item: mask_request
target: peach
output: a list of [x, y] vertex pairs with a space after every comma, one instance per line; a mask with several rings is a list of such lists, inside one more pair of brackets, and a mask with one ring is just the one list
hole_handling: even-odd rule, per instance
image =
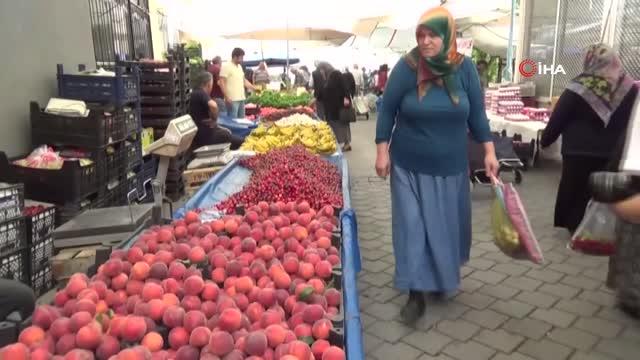
[[314, 342], [311, 347], [311, 350], [316, 360], [318, 360], [322, 358], [322, 354], [331, 346], [329, 342], [328, 341], [323, 339], [319, 339]]
[[204, 282], [202, 278], [194, 275], [189, 277], [184, 281], [184, 285], [185, 293], [188, 295], [199, 295], [202, 291], [204, 287]]
[[72, 277], [67, 284], [66, 288], [65, 286], [65, 291], [70, 297], [75, 298], [80, 292], [88, 287], [87, 281], [84, 278], [80, 277]]
[[218, 233], [219, 233], [225, 230], [226, 225], [224, 221], [218, 219], [211, 222], [211, 227], [213, 232]]
[[227, 332], [214, 330], [211, 335], [210, 340], [208, 346], [210, 353], [217, 356], [224, 356], [232, 352], [234, 348], [234, 340], [232, 336]]
[[317, 278], [313, 278], [308, 281], [308, 284], [312, 287], [313, 287], [315, 293], [320, 295], [325, 293], [325, 283], [321, 280]]
[[79, 329], [88, 324], [93, 320], [93, 318], [91, 314], [85, 311], [81, 312], [77, 312], [72, 315], [70, 319], [70, 328], [72, 332], [77, 332]]
[[169, 269], [168, 276], [176, 280], [182, 280], [186, 271], [186, 267], [183, 263], [179, 262], [173, 262], [169, 267]]
[[231, 260], [233, 261], [228, 262], [226, 268], [226, 272], [228, 276], [233, 276], [237, 277], [241, 275], [241, 272], [243, 267], [241, 263], [236, 260]]
[[265, 327], [265, 334], [267, 338], [269, 347], [274, 348], [283, 343], [285, 339], [286, 335], [286, 331], [281, 325], [277, 324], [273, 324]]
[[295, 340], [288, 344], [288, 354], [295, 356], [299, 360], [311, 360], [313, 355], [312, 355], [310, 347], [305, 343], [299, 340]]
[[311, 326], [307, 324], [303, 323], [298, 325], [294, 327], [294, 332], [297, 338], [311, 337], [313, 333], [312, 330], [312, 326]]
[[312, 329], [312, 333], [314, 338], [317, 339], [328, 339], [331, 331], [333, 327], [331, 321], [327, 319], [320, 319], [313, 324]]
[[66, 354], [64, 358], [66, 360], [94, 360], [95, 358], [93, 353], [87, 350], [79, 349], [74, 349]]
[[261, 327], [264, 328], [268, 327], [269, 325], [278, 324], [282, 321], [282, 317], [280, 313], [278, 311], [270, 309], [264, 312], [260, 321]]
[[152, 353], [151, 359], [149, 360], [169, 360], [170, 358], [168, 351], [162, 350], [157, 352]]
[[142, 339], [147, 331], [147, 326], [146, 322], [144, 318], [139, 316], [129, 316], [121, 329], [121, 336], [124, 340], [132, 342], [136, 342]]
[[168, 337], [168, 341], [170, 346], [172, 350], [177, 350], [183, 346], [187, 345], [189, 342], [189, 334], [184, 328], [180, 327], [174, 327], [169, 333]]
[[291, 284], [291, 277], [286, 272], [283, 268], [281, 264], [277, 264], [270, 267], [269, 272], [270, 276], [273, 280], [277, 288], [282, 289], [288, 289]]
[[101, 325], [93, 322], [79, 329], [76, 335], [76, 346], [79, 348], [89, 350], [93, 350], [97, 348], [101, 341], [102, 333], [101, 329]]
[[129, 263], [134, 264], [143, 260], [144, 253], [142, 249], [138, 247], [133, 247], [128, 250], [127, 255], [127, 259]]
[[63, 355], [65, 355], [76, 347], [75, 338], [76, 338], [75, 334], [65, 334], [59, 339], [58, 340], [56, 344], [56, 354]]
[[311, 264], [306, 262], [302, 262], [301, 264], [300, 262], [299, 268], [298, 275], [304, 279], [307, 280], [311, 279], [315, 274], [314, 266]]
[[346, 355], [343, 349], [340, 348], [335, 346], [331, 346], [325, 350], [322, 356], [321, 360], [344, 360], [346, 359]]
[[202, 263], [206, 260], [206, 254], [203, 248], [199, 246], [195, 246], [190, 250], [189, 254], [189, 258], [190, 262], [195, 264]]
[[185, 311], [183, 308], [173, 305], [175, 306], [170, 306], [166, 309], [162, 319], [163, 320], [163, 324], [169, 328], [174, 328], [179, 327], [183, 325], [183, 320], [185, 315]]
[[177, 360], [199, 360], [200, 354], [200, 353], [199, 349], [192, 346], [186, 345], [180, 348], [176, 353], [175, 358]]
[[64, 289], [56, 293], [54, 299], [54, 304], [58, 307], [63, 308], [66, 303], [69, 299], [69, 297]]
[[161, 243], [167, 243], [171, 242], [175, 240], [174, 236], [171, 230], [167, 229], [163, 229], [158, 232], [158, 242]]
[[199, 326], [194, 329], [191, 333], [189, 341], [189, 344], [194, 347], [201, 348], [208, 344], [211, 336], [211, 331], [207, 327], [203, 326]]
[[185, 295], [180, 305], [181, 307], [185, 309], [185, 311], [198, 310], [201, 308], [201, 301], [199, 297], [197, 296], [189, 295]]
[[252, 278], [248, 276], [243, 276], [239, 278], [238, 278], [235, 284], [236, 290], [241, 293], [246, 294], [250, 292], [251, 290], [255, 285]]
[[238, 226], [238, 222], [232, 219], [227, 221], [226, 220], [224, 230], [230, 235], [234, 235], [238, 230], [239, 224]]
[[141, 294], [142, 296], [142, 300], [148, 302], [154, 299], [161, 299], [164, 294], [164, 290], [163, 290], [162, 286], [159, 285], [154, 283], [147, 283], [143, 286]]
[[336, 307], [340, 306], [342, 297], [340, 292], [334, 288], [330, 288], [325, 291], [324, 295], [326, 299], [327, 303], [327, 305], [332, 307]]
[[222, 330], [231, 332], [237, 330], [241, 327], [242, 319], [242, 313], [238, 309], [232, 308], [227, 308], [221, 312], [218, 321], [218, 327]]
[[187, 331], [191, 333], [195, 328], [205, 325], [207, 320], [204, 314], [200, 311], [192, 310], [193, 311], [188, 311], [185, 315], [183, 322], [183, 326]]
[[155, 332], [149, 332], [142, 338], [141, 345], [147, 348], [149, 351], [154, 352], [162, 350], [164, 345], [164, 341], [162, 337], [159, 333]]
[[250, 304], [249, 304], [245, 312], [246, 315], [252, 323], [253, 323], [260, 320], [262, 316], [265, 311], [265, 308], [259, 303], [255, 302]]
[[[47, 349], [43, 348], [38, 348], [34, 350], [33, 350], [30, 355], [30, 360], [49, 360], [52, 356], [50, 352]], [[0, 358], [2, 358], [1, 354]]]
[[49, 333], [54, 339], [58, 339], [64, 335], [72, 332], [71, 327], [71, 320], [65, 317], [61, 317], [53, 321], [49, 329]]
[[262, 245], [259, 250], [260, 257], [267, 262], [272, 260], [276, 255], [276, 250], [274, 249], [274, 245]]
[[304, 322], [311, 325], [325, 316], [325, 312], [321, 305], [316, 304], [312, 304], [305, 307], [302, 313], [303, 318]]
[[249, 333], [246, 338], [245, 348], [245, 352], [250, 355], [257, 356], [262, 356], [266, 350], [268, 345], [268, 341], [266, 335], [261, 331], [256, 331]]
[[151, 265], [149, 273], [149, 277], [153, 279], [164, 280], [168, 275], [168, 265], [163, 262], [156, 262], [152, 265]]
[[186, 224], [190, 224], [199, 222], [200, 220], [198, 213], [194, 211], [189, 211], [185, 213], [185, 215], [184, 220]]
[[201, 294], [202, 299], [204, 300], [215, 301], [218, 297], [219, 292], [219, 288], [217, 284], [211, 281], [207, 281], [204, 285]]
[[25, 345], [21, 343], [15, 343], [6, 346], [0, 349], [0, 359], [15, 360], [30, 360], [30, 353], [29, 348]]
[[318, 262], [315, 266], [315, 272], [319, 277], [323, 279], [327, 279], [331, 277], [332, 275], [332, 264], [327, 260], [323, 260]]
[[176, 226], [174, 230], [174, 235], [176, 239], [181, 240], [179, 239], [184, 239], [188, 234], [187, 227], [183, 226]]
[[331, 246], [331, 240], [329, 237], [323, 236], [321, 237], [319, 237], [316, 241], [317, 246], [320, 248], [325, 249], [329, 249]]
[[131, 279], [127, 282], [126, 287], [126, 293], [131, 297], [135, 295], [140, 295], [145, 284], [143, 281], [135, 280]]
[[286, 272], [290, 274], [295, 274], [298, 272], [299, 264], [297, 257], [290, 256], [286, 258], [285, 258], [282, 264]]
[[131, 272], [131, 279], [134, 280], [144, 281], [149, 275], [150, 270], [150, 266], [149, 264], [145, 262], [140, 261], [135, 263], [132, 267]]
[[108, 335], [102, 337], [100, 344], [96, 351], [96, 355], [99, 360], [108, 360], [112, 356], [116, 355], [120, 350], [120, 343], [115, 337]]
[[47, 306], [38, 306], [34, 311], [32, 315], [32, 324], [41, 328], [44, 330], [48, 330], [51, 325], [56, 319], [56, 313], [51, 307]]
[[225, 268], [227, 264], [228, 261], [225, 255], [221, 253], [214, 253], [211, 257], [211, 264], [216, 268]]
[[125, 289], [126, 286], [128, 282], [129, 278], [126, 274], [122, 273], [112, 279], [111, 286], [114, 290], [118, 290]]
[[306, 201], [300, 201], [296, 206], [296, 211], [297, 211], [302, 214], [310, 212], [311, 208], [309, 203]]

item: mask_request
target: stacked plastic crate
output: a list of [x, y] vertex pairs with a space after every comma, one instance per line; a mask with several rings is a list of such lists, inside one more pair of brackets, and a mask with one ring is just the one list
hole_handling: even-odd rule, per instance
[[[45, 143], [80, 148], [79, 157], [88, 157], [94, 161], [97, 178], [95, 192], [66, 203], [60, 210], [60, 217], [62, 222], [87, 208], [121, 206], [137, 199], [137, 180], [134, 176], [134, 170], [140, 167], [142, 160], [140, 108], [140, 89], [138, 69], [134, 67], [129, 73], [119, 66], [114, 68], [114, 74], [86, 74], [82, 72], [84, 66], [79, 66], [80, 74], [65, 74], [62, 65], [58, 65], [58, 83], [59, 97], [85, 101], [90, 108], [89, 117], [94, 117], [92, 121], [82, 118], [72, 120], [68, 117], [55, 115], [60, 123], [59, 132], [53, 134], [47, 130], [47, 114], [41, 110], [39, 130], [33, 126], [34, 112], [41, 109], [32, 108], [32, 135], [34, 143]], [[87, 124], [84, 132], [78, 134], [78, 129], [83, 124]], [[70, 136], [75, 133], [79, 136]]]
[[28, 201], [25, 209], [24, 190], [23, 184], [14, 184], [0, 183], [0, 278], [11, 279], [22, 282], [30, 286], [38, 297], [53, 287], [54, 283], [51, 268], [48, 260], [53, 256], [53, 246], [52, 233], [55, 226], [55, 207], [49, 204], [34, 203]]

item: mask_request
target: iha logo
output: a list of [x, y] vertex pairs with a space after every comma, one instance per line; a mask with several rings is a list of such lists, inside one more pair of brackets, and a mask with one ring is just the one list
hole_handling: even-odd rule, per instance
[[522, 76], [526, 78], [534, 77], [532, 76], [537, 75], [545, 75], [550, 74], [554, 75], [558, 74], [562, 74], [567, 75], [562, 65], [558, 65], [555, 67], [548, 65], [543, 64], [540, 62], [536, 62], [530, 59], [524, 59], [519, 65], [519, 71]]

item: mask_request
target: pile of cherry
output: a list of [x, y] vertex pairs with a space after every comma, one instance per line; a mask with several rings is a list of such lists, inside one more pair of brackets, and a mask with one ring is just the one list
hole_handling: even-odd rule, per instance
[[0, 359], [23, 360], [57, 359], [72, 360], [96, 359], [131, 360], [165, 359], [188, 360], [206, 359], [289, 360], [335, 360], [346, 359], [340, 344], [330, 344], [334, 318], [339, 312], [341, 293], [333, 287], [333, 267], [340, 264], [339, 251], [332, 243], [332, 234], [338, 222], [330, 205], [315, 212], [306, 201], [297, 203], [260, 203], [247, 209], [245, 216], [228, 215], [221, 219], [203, 224], [196, 212], [188, 212], [184, 219], [165, 226], [154, 227], [143, 233], [130, 249], [113, 251], [108, 261], [99, 267], [96, 275], [90, 278], [83, 274], [75, 274], [55, 296], [53, 305], [38, 306], [32, 316], [32, 324], [20, 333], [18, 342], [0, 349]]
[[227, 213], [233, 213], [238, 206], [252, 206], [261, 201], [275, 202], [279, 201], [288, 202], [297, 202], [307, 198], [312, 208], [319, 209], [327, 205], [333, 206], [338, 208], [342, 207], [342, 190], [341, 175], [337, 166], [318, 156], [311, 153], [302, 146], [294, 146], [280, 149], [276, 149], [264, 154], [254, 156], [241, 161], [239, 164], [253, 171], [248, 184], [240, 191], [217, 205], [218, 210], [223, 210]]

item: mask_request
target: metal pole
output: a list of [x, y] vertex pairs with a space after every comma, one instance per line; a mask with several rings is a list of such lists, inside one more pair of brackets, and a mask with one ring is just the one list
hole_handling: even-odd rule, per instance
[[512, 67], [513, 57], [513, 37], [515, 17], [516, 0], [512, 0], [511, 3], [510, 25], [509, 32], [509, 37], [507, 51], [507, 63], [504, 72], [503, 76], [503, 80], [512, 81], [513, 79]]
[[[554, 36], [554, 43], [552, 59], [552, 65], [555, 70], [556, 64], [557, 51], [558, 43], [558, 39], [559, 33], [558, 35], [560, 17], [561, 5], [562, 0], [558, 0], [557, 4], [556, 15], [556, 20]], [[553, 97], [553, 90], [554, 86], [555, 76], [554, 72], [552, 72], [551, 77], [549, 93], [549, 101], [551, 101]]]

